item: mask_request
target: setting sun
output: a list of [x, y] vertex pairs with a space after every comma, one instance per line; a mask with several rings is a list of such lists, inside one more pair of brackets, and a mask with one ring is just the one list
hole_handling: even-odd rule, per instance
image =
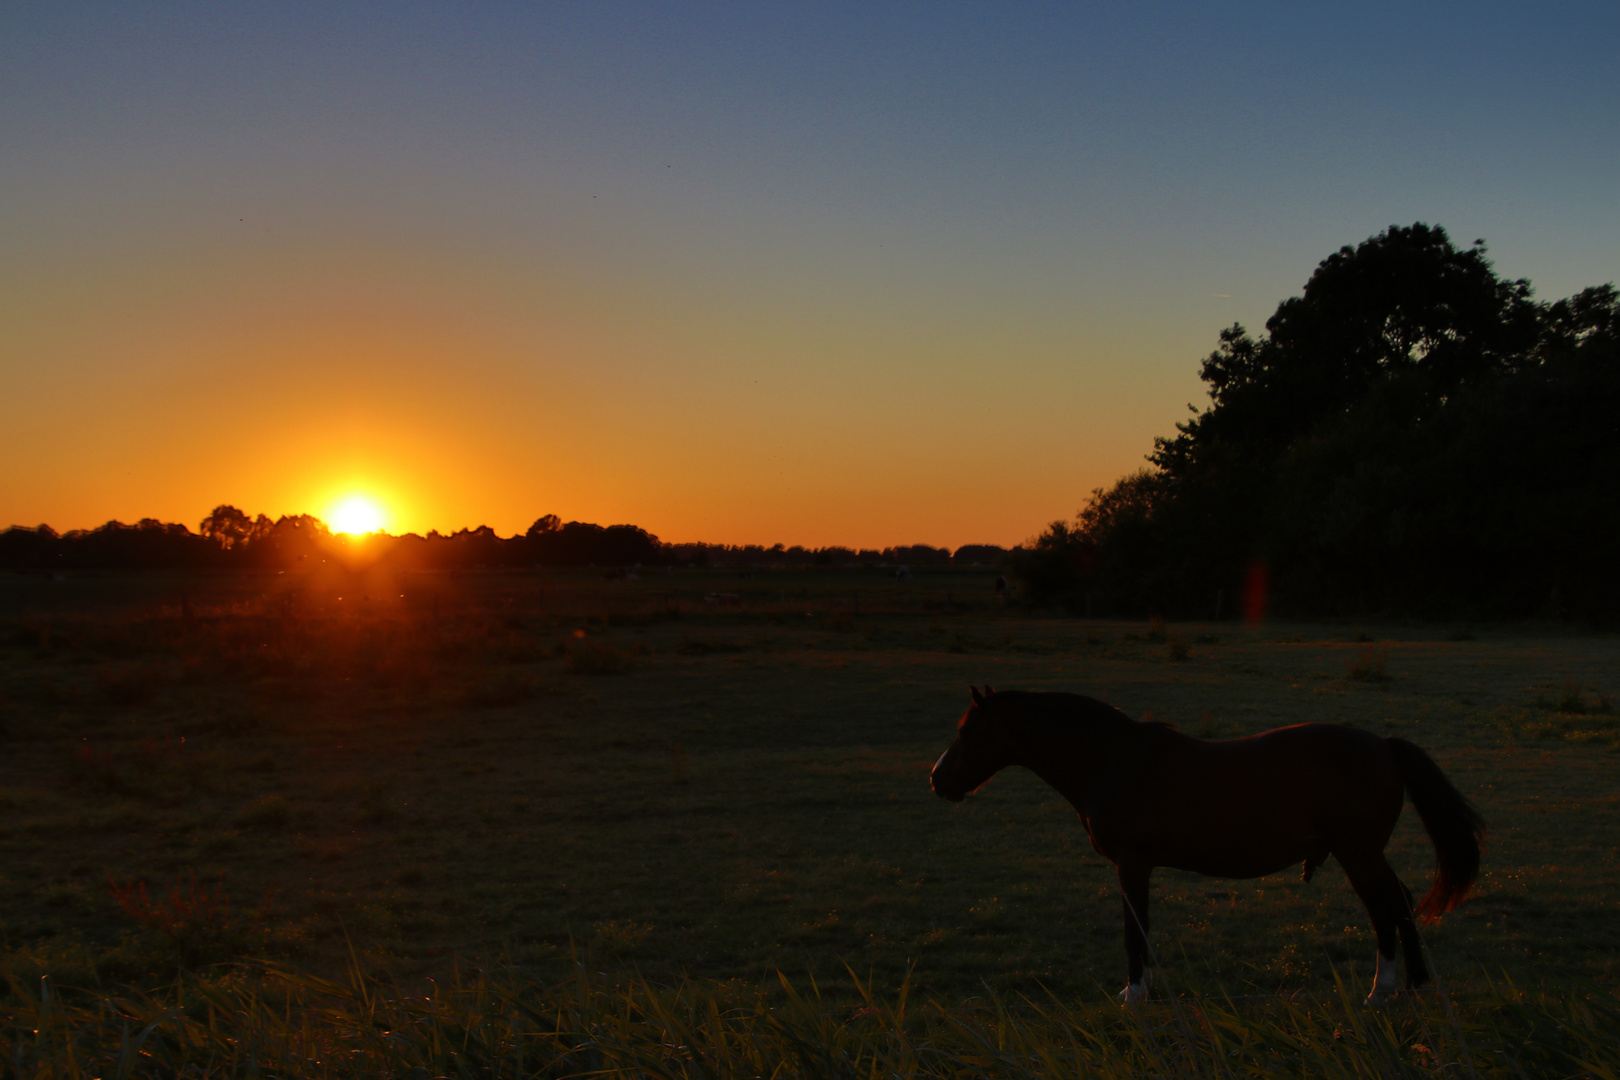
[[334, 532], [355, 535], [379, 531], [384, 527], [385, 519], [382, 509], [373, 501], [363, 496], [350, 496], [335, 505], [328, 515], [328, 522]]

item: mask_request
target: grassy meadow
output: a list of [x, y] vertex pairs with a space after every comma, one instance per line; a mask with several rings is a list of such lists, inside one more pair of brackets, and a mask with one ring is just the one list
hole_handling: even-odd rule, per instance
[[[828, 1001], [859, 1005], [862, 989], [955, 1007], [1024, 999], [1100, 1005], [1124, 983], [1119, 906], [1111, 868], [1091, 850], [1071, 808], [1031, 775], [1014, 769], [959, 807], [928, 792], [927, 768], [948, 743], [971, 684], [1083, 692], [1206, 737], [1231, 737], [1310, 719], [1352, 724], [1423, 744], [1483, 810], [1491, 829], [1478, 893], [1426, 936], [1439, 977], [1463, 996], [1503, 985], [1613, 988], [1617, 982], [1620, 766], [1620, 640], [1553, 627], [1380, 624], [1158, 625], [1068, 619], [1025, 611], [992, 598], [993, 571], [943, 570], [900, 582], [881, 571], [657, 570], [623, 582], [590, 571], [394, 576], [362, 571], [253, 576], [9, 576], [0, 584], [0, 968], [18, 986], [145, 987], [247, 956], [319, 977], [384, 978], [404, 987], [472, 968], [518, 972], [542, 985], [585, 968], [673, 987], [690, 978], [721, 997], [778, 992], [777, 972], [815, 983]], [[1241, 883], [1156, 871], [1152, 941], [1171, 992], [1249, 995], [1365, 993], [1374, 951], [1364, 912], [1331, 861], [1307, 886], [1296, 872]], [[1421, 892], [1433, 855], [1409, 808], [1390, 850], [1399, 873]]]

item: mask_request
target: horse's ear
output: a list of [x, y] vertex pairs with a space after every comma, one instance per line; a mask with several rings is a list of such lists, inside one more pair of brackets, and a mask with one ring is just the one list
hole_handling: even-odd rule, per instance
[[978, 688], [970, 686], [971, 697], [975, 705], [984, 705], [984, 700]]
[[985, 696], [987, 697], [994, 694], [996, 692], [992, 686], [987, 683], [984, 688]]

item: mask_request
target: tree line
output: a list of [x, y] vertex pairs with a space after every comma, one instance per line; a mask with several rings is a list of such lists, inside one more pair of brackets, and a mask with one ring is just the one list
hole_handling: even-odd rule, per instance
[[1298, 296], [1283, 301], [1257, 336], [1238, 324], [1224, 330], [1199, 371], [1210, 401], [1156, 443], [1145, 468], [1094, 492], [1074, 519], [1054, 522], [1014, 557], [1026, 596], [1098, 615], [1235, 616], [1244, 607], [1317, 615], [1396, 614], [1478, 618], [1566, 616], [1612, 620], [1620, 604], [1615, 542], [1620, 535], [1620, 293], [1609, 283], [1552, 303], [1535, 301], [1529, 281], [1499, 278], [1481, 241], [1459, 248], [1442, 228], [1419, 224], [1391, 228], [1322, 260]]
[[97, 528], [60, 534], [48, 526], [14, 526], [0, 534], [0, 567], [26, 571], [81, 569], [296, 569], [356, 553], [363, 546], [366, 558], [420, 571], [541, 567], [729, 566], [801, 566], [994, 564], [1006, 551], [994, 545], [966, 545], [955, 550], [921, 544], [875, 549], [661, 542], [658, 537], [637, 526], [565, 522], [552, 513], [539, 518], [523, 533], [503, 538], [487, 525], [444, 534], [368, 535], [360, 539], [332, 533], [324, 522], [311, 515], [289, 515], [273, 520], [262, 514], [252, 517], [232, 505], [220, 505], [193, 531], [185, 525], [146, 519], [130, 526], [113, 520]]

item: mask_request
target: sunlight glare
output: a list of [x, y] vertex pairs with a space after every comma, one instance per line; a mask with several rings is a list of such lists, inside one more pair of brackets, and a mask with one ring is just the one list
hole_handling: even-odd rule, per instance
[[355, 535], [376, 532], [382, 529], [384, 524], [384, 513], [372, 499], [357, 495], [348, 497], [334, 506], [329, 515], [329, 523], [334, 532]]

